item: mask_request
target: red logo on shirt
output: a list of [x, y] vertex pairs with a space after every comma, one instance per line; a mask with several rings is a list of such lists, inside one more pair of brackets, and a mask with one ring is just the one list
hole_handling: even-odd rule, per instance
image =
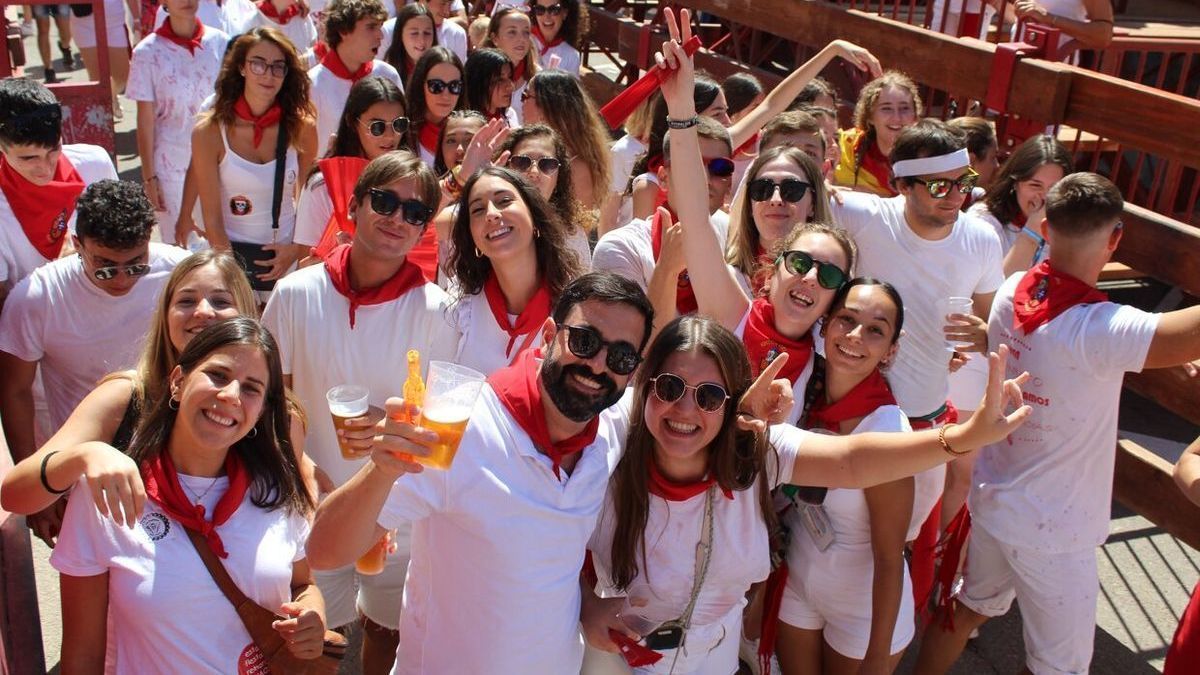
[[241, 652], [238, 661], [238, 675], [270, 675], [270, 670], [269, 665], [257, 645], [252, 642]]
[[48, 232], [47, 237], [49, 242], [56, 242], [61, 239], [67, 230], [67, 212], [64, 208], [56, 218]]
[[232, 214], [238, 216], [244, 216], [250, 214], [253, 208], [253, 204], [249, 198], [243, 195], [235, 195], [230, 199], [229, 206]]

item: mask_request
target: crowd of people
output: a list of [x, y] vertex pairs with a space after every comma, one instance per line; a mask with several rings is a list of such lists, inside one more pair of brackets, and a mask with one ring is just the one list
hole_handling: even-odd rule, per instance
[[[580, 80], [588, 10], [579, 0], [501, 0], [478, 16], [450, 0], [223, 3], [163, 0], [153, 27], [133, 49], [125, 95], [136, 102], [142, 183], [122, 181], [102, 148], [62, 142], [62, 107], [45, 86], [24, 77], [0, 81], [0, 421], [16, 466], [2, 479], [0, 502], [51, 547], [62, 590], [62, 673], [281, 673], [276, 658], [328, 659], [329, 630], [360, 626], [362, 673], [815, 673], [890, 672], [918, 640], [917, 672], [946, 673], [975, 629], [1019, 600], [1031, 673], [1087, 673], [1091, 658], [1098, 586], [1094, 548], [1107, 537], [1120, 386], [1125, 373], [1200, 360], [1200, 307], [1158, 314], [1110, 302], [1095, 285], [1122, 238], [1123, 197], [1105, 177], [1074, 170], [1070, 153], [1051, 136], [1033, 136], [1002, 159], [987, 119], [929, 119], [916, 84], [860, 46], [836, 39], [770, 89], [744, 74], [719, 82], [694, 69], [690, 14], [662, 10], [670, 33], [651, 72], [600, 109]], [[414, 349], [422, 365], [450, 361], [485, 377], [449, 469], [429, 464], [445, 433], [428, 429], [406, 381]], [[839, 128], [841, 91], [818, 76], [836, 58], [866, 75], [848, 128]], [[348, 384], [366, 391], [367, 411], [332, 420], [326, 395]], [[225, 578], [273, 618], [274, 647], [231, 600]], [[1174, 653], [1199, 649], [1200, 602]], [[1186, 455], [1178, 479], [1194, 497], [1197, 469]], [[374, 547], [386, 552], [377, 570], [355, 565]]]

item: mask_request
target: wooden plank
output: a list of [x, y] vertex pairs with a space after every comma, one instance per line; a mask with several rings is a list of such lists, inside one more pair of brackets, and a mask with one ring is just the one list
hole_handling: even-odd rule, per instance
[[1200, 508], [1190, 502], [1177, 487], [1172, 476], [1172, 465], [1152, 452], [1127, 439], [1121, 439], [1118, 443], [1114, 476], [1113, 494], [1116, 499], [1129, 508], [1157, 525], [1193, 548], [1200, 548]]
[[1167, 368], [1146, 370], [1140, 373], [1127, 373], [1125, 380], [1125, 387], [1146, 398], [1151, 400], [1163, 408], [1196, 425], [1200, 425], [1200, 387], [1196, 387], [1196, 381], [1186, 375], [1182, 367]]
[[1146, 278], [1148, 275], [1141, 272], [1121, 263], [1113, 262], [1105, 264], [1099, 279], [1100, 282], [1120, 281]]
[[[766, 88], [776, 87], [782, 79], [778, 74], [760, 68], [750, 67], [728, 57], [701, 49], [696, 55], [694, 61], [697, 68], [706, 71], [716, 79], [721, 80], [731, 74], [738, 72], [749, 72], [759, 79]], [[621, 58], [628, 63], [638, 63], [639, 51], [639, 42], [642, 26], [626, 19], [620, 19], [616, 48]], [[649, 59], [646, 65], [653, 63], [653, 53], [660, 51], [662, 43], [668, 39], [668, 32], [658, 27], [652, 28], [648, 44]]]
[[1125, 225], [1121, 242], [1114, 259], [1133, 268], [1146, 271], [1155, 278], [1195, 296], [1200, 296], [1200, 235], [1200, 229], [1184, 224], [1138, 206], [1126, 204], [1123, 218]]

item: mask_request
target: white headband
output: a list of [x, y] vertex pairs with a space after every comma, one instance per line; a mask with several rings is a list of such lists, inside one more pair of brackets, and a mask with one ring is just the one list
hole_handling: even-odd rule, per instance
[[894, 177], [898, 178], [936, 174], [970, 166], [970, 160], [968, 150], [964, 148], [944, 155], [905, 160], [894, 163], [892, 167]]

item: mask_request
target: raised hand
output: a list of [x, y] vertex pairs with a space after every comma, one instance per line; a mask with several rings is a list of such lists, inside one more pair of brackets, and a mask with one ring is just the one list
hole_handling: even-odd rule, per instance
[[835, 40], [832, 44], [836, 46], [839, 56], [852, 64], [860, 70], [869, 73], [872, 78], [878, 77], [883, 73], [879, 60], [867, 49], [845, 40]]
[[[1030, 377], [1026, 371], [1014, 379], [1005, 379], [1005, 366], [1009, 352], [1007, 345], [1000, 345], [999, 350], [988, 355], [989, 374], [988, 385], [982, 402], [970, 419], [963, 426], [968, 438], [966, 446], [973, 448], [982, 447], [1002, 440], [1024, 423], [1032, 412], [1032, 408], [1024, 404], [1020, 386]], [[1015, 408], [1011, 413], [1005, 413], [1008, 408]]]
[[764, 433], [768, 425], [784, 422], [794, 403], [791, 383], [785, 379], [776, 379], [788, 359], [788, 353], [781, 353], [764, 369], [743, 395], [738, 406], [738, 424], [740, 429]]
[[672, 7], [663, 8], [665, 22], [671, 39], [663, 43], [661, 52], [654, 55], [657, 66], [668, 73], [662, 82], [661, 89], [668, 108], [668, 114], [674, 119], [685, 119], [696, 115], [694, 100], [694, 69], [691, 56], [686, 53], [682, 46], [686, 42], [691, 39], [690, 11], [686, 8], [681, 10], [677, 23]]

